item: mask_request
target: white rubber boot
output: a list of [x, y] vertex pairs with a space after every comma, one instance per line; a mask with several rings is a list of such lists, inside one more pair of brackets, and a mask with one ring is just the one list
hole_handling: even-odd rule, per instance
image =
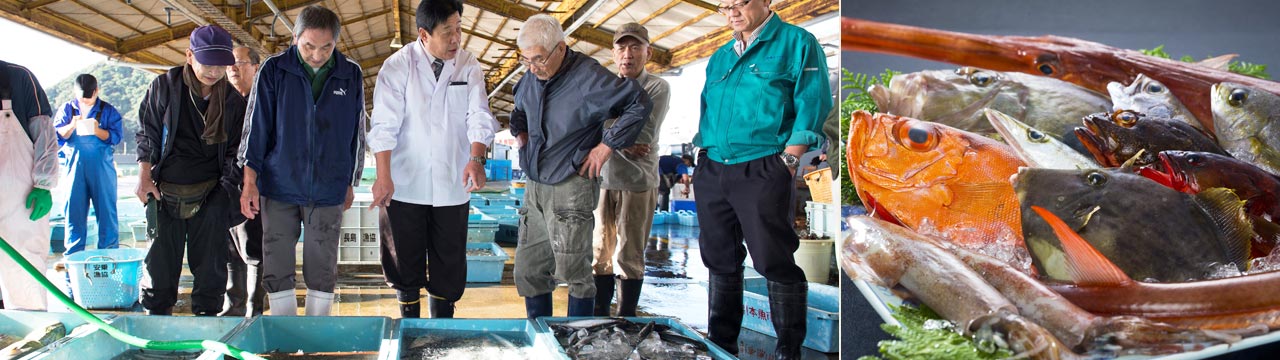
[[282, 315], [287, 316], [297, 316], [297, 305], [294, 290], [287, 290], [278, 292], [268, 293], [268, 301], [270, 305], [269, 314], [274, 316], [278, 316]]
[[328, 316], [330, 313], [330, 309], [336, 294], [312, 290], [308, 290], [306, 295], [305, 308], [305, 312], [306, 316]]

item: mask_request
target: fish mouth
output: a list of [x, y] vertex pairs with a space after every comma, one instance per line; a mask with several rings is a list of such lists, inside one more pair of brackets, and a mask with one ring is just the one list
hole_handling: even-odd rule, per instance
[[882, 220], [901, 226], [905, 226], [900, 220], [881, 205], [875, 198], [865, 191], [858, 191], [859, 196], [862, 200], [864, 206], [867, 210], [869, 215]]
[[1093, 156], [1097, 160], [1105, 167], [1117, 167], [1121, 164], [1114, 157], [1113, 152], [1116, 146], [1113, 139], [1101, 136], [1102, 132], [1095, 119], [1087, 117], [1083, 121], [1084, 127], [1075, 127], [1074, 131], [1077, 137], [1085, 147]]
[[1158, 161], [1151, 165], [1138, 168], [1138, 173], [1167, 187], [1189, 194], [1197, 194], [1200, 190], [1198, 185], [1187, 177], [1185, 173], [1177, 170], [1171, 157], [1167, 152], [1161, 152], [1157, 155]]

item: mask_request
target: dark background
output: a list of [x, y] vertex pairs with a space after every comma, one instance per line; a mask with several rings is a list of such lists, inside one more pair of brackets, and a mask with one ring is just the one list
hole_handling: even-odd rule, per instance
[[[1256, 0], [1231, 0], [1209, 1], [1175, 0], [1170, 1], [1094, 0], [1052, 1], [1038, 0], [842, 0], [842, 16], [878, 21], [978, 34], [1031, 36], [1052, 35], [1072, 37], [1127, 49], [1150, 49], [1160, 45], [1175, 59], [1187, 54], [1197, 59], [1232, 53], [1241, 55], [1235, 60], [1268, 65], [1273, 81], [1280, 75], [1280, 2]], [[880, 320], [846, 276], [842, 276], [842, 328], [841, 359], [855, 359], [862, 355], [879, 354], [875, 343], [888, 337], [879, 327]], [[842, 67], [857, 73], [878, 74], [886, 69], [905, 72], [933, 69], [954, 69], [956, 65], [895, 56], [847, 51], [842, 53]], [[1267, 358], [1280, 350], [1274, 346], [1242, 352], [1231, 358]]]

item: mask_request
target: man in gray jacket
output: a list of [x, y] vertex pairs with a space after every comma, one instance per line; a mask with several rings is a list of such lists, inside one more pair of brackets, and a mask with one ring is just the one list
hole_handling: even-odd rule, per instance
[[650, 56], [648, 31], [641, 25], [633, 22], [620, 26], [614, 33], [613, 60], [618, 64], [620, 77], [634, 79], [640, 83], [653, 102], [653, 109], [634, 146], [615, 151], [612, 161], [607, 162], [603, 168], [602, 192], [596, 212], [596, 226], [593, 239], [595, 284], [597, 289], [594, 316], [609, 316], [617, 277], [620, 281], [617, 316], [635, 316], [644, 275], [644, 248], [651, 226], [657, 199], [658, 175], [658, 153], [652, 149], [658, 145], [658, 134], [668, 108], [670, 94], [668, 82], [643, 70]]
[[[511, 116], [511, 131], [521, 145], [520, 162], [529, 179], [521, 220], [514, 272], [517, 291], [526, 301], [528, 318], [551, 315], [551, 296], [559, 279], [569, 284], [568, 316], [592, 316], [596, 291], [591, 270], [591, 232], [594, 226], [593, 213], [599, 197], [599, 184], [596, 179], [614, 150], [632, 146], [649, 116], [651, 103], [638, 82], [617, 77], [590, 57], [568, 49], [560, 23], [550, 16], [541, 14], [528, 18], [516, 39], [521, 52], [519, 61], [530, 69], [515, 86], [516, 104]], [[606, 130], [603, 122], [614, 117], [618, 120]]]

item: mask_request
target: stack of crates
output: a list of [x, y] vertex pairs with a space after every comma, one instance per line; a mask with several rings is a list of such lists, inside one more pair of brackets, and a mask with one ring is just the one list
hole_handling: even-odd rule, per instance
[[498, 226], [498, 230], [494, 238], [495, 242], [512, 244], [516, 244], [518, 233], [518, 228], [520, 216], [516, 207], [504, 205], [476, 205], [471, 208], [476, 212], [492, 217], [497, 220]]
[[474, 243], [493, 242], [498, 229], [498, 223], [496, 219], [487, 215], [480, 213], [469, 213], [467, 237], [467, 243]]
[[486, 176], [489, 181], [508, 181], [512, 180], [512, 167], [511, 160], [505, 159], [488, 159], [485, 165]]
[[369, 193], [357, 193], [352, 207], [344, 212], [340, 229], [338, 263], [344, 265], [375, 265], [380, 264], [380, 249], [381, 235], [379, 229], [379, 210], [371, 207], [373, 196]]

